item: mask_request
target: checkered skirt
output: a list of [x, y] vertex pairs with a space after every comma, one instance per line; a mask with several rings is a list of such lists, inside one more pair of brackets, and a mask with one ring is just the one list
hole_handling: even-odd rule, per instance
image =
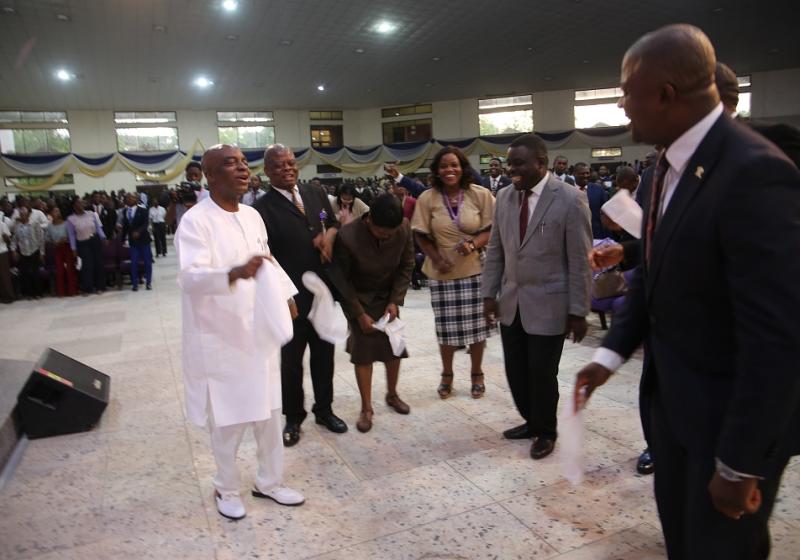
[[432, 307], [434, 314], [437, 339], [440, 345], [458, 346], [471, 344], [483, 341], [491, 335], [491, 331], [483, 315], [483, 300], [481, 296], [481, 281], [482, 275], [478, 274], [467, 278], [443, 281], [429, 280]]

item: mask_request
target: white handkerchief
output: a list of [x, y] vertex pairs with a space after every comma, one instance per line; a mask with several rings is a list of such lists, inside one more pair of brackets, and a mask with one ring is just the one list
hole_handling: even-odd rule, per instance
[[297, 293], [297, 289], [283, 270], [271, 260], [266, 259], [255, 276], [254, 334], [256, 338], [257, 347], [262, 348], [267, 356], [271, 356], [280, 350], [282, 346], [293, 338], [293, 324], [288, 304], [288, 300]]
[[332, 344], [343, 344], [348, 338], [348, 325], [347, 320], [340, 306], [334, 301], [331, 293], [324, 281], [314, 272], [308, 271], [303, 274], [302, 279], [304, 286], [315, 296], [312, 305], [308, 318], [320, 338]]
[[389, 322], [389, 314], [382, 316], [379, 321], [373, 323], [373, 328], [385, 333], [389, 339], [394, 356], [401, 356], [405, 350], [404, 327], [404, 323], [398, 318]]
[[583, 443], [584, 435], [583, 410], [574, 411], [571, 400], [564, 407], [558, 421], [559, 451], [562, 469], [565, 478], [575, 485], [580, 484], [583, 478], [584, 470]]
[[643, 214], [642, 209], [631, 196], [630, 192], [624, 189], [620, 189], [616, 194], [601, 207], [601, 211], [630, 234], [638, 239], [641, 235], [641, 229]]

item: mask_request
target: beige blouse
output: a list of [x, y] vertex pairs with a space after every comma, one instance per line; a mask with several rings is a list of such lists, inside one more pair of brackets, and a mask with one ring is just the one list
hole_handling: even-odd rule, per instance
[[459, 229], [454, 222], [445, 206], [442, 192], [434, 188], [426, 190], [418, 197], [411, 225], [414, 231], [428, 235], [434, 240], [438, 249], [453, 262], [454, 266], [450, 272], [443, 274], [434, 267], [432, 261], [426, 257], [422, 271], [430, 278], [436, 280], [450, 280], [461, 279], [480, 274], [482, 269], [478, 251], [463, 256], [454, 250], [461, 240], [468, 240], [491, 226], [494, 212], [494, 198], [489, 189], [474, 184], [464, 191], [463, 205], [459, 213]]

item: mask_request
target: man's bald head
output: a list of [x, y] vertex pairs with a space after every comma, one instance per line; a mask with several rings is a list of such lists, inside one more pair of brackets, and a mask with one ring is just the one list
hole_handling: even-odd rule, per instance
[[637, 67], [642, 66], [655, 78], [671, 83], [679, 95], [691, 95], [708, 91], [713, 86], [716, 67], [716, 56], [713, 46], [707, 36], [699, 28], [686, 24], [673, 24], [661, 28], [643, 36], [628, 49], [623, 60], [623, 67], [627, 64]]
[[209, 170], [215, 169], [220, 165], [226, 154], [232, 151], [239, 151], [239, 148], [233, 145], [227, 144], [218, 144], [210, 147], [204, 152], [201, 161], [201, 167], [204, 175], [208, 176]]
[[704, 33], [699, 29], [689, 25], [679, 24], [667, 26], [643, 36], [627, 51], [622, 63], [621, 85], [624, 94], [619, 103], [631, 121], [631, 132], [635, 141], [667, 146], [713, 110], [720, 101], [714, 80], [716, 59], [713, 47]]

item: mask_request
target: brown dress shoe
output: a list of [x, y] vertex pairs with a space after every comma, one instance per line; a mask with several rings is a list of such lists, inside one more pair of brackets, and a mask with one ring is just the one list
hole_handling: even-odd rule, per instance
[[397, 394], [386, 394], [386, 402], [388, 406], [394, 409], [397, 413], [402, 414], [409, 414], [410, 410], [409, 405], [402, 400]]
[[361, 411], [359, 418], [356, 424], [358, 431], [365, 433], [371, 430], [372, 426], [372, 422], [373, 412], [371, 409], [366, 411]]
[[545, 437], [537, 437], [530, 450], [530, 455], [534, 460], [538, 460], [548, 456], [554, 450], [555, 440]]

